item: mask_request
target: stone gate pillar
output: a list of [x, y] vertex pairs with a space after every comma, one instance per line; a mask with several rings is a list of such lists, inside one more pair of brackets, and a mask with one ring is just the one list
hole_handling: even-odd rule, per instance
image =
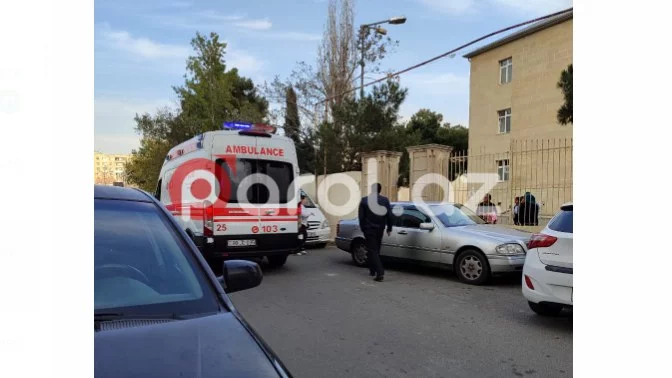
[[[414, 186], [422, 182], [419, 180], [429, 174], [437, 174], [447, 178], [450, 155], [453, 149], [451, 146], [436, 144], [428, 144], [416, 146], [408, 147], [407, 150], [409, 154], [410, 162], [409, 184], [411, 201], [413, 200]], [[421, 196], [423, 201], [440, 201], [444, 198], [444, 191], [449, 188], [440, 188], [436, 185], [431, 185], [427, 186], [427, 184], [441, 184], [436, 180], [430, 180], [424, 183], [426, 187]], [[445, 197], [446, 201], [448, 196]]]
[[362, 196], [368, 195], [372, 184], [376, 182], [380, 183], [382, 187], [381, 194], [387, 197], [392, 201], [396, 201], [398, 193], [397, 185], [399, 164], [402, 153], [393, 151], [381, 150], [361, 154], [362, 162], [362, 167], [361, 192]]

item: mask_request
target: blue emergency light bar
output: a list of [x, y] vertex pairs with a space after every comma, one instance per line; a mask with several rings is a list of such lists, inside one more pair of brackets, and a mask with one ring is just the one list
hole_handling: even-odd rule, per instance
[[222, 126], [222, 130], [237, 130], [253, 132], [268, 133], [275, 134], [277, 130], [277, 127], [269, 125], [262, 124], [258, 124], [242, 122], [225, 122]]
[[248, 130], [253, 129], [254, 125], [253, 123], [235, 122], [225, 122], [222, 127], [222, 129], [233, 129], [244, 130]]

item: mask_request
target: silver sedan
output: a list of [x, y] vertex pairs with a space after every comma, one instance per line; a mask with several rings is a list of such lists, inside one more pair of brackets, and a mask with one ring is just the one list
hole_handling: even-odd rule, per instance
[[[476, 214], [461, 204], [400, 202], [392, 204], [395, 222], [390, 237], [386, 232], [382, 239], [381, 256], [396, 259], [448, 266], [453, 269], [461, 281], [470, 284], [483, 284], [495, 273], [521, 272], [524, 264], [527, 242], [532, 234], [496, 225], [487, 224]], [[335, 241], [338, 248], [350, 253], [355, 264], [364, 267], [367, 263], [364, 238], [357, 219], [340, 221], [337, 226], [337, 234]]]

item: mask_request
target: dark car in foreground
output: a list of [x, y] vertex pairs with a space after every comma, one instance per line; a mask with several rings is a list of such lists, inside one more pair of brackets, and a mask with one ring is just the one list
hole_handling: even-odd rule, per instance
[[292, 377], [289, 372], [271, 350], [236, 310], [226, 294], [258, 286], [262, 279], [261, 269], [255, 262], [232, 260], [223, 262], [223, 275], [216, 277], [190, 239], [176, 223], [170, 213], [151, 196], [141, 190], [109, 186], [94, 186], [94, 280], [95, 374], [96, 378], [145, 377]]

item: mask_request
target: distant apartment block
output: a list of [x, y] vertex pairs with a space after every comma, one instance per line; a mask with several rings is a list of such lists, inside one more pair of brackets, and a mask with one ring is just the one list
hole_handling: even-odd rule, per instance
[[121, 183], [126, 184], [125, 165], [131, 155], [115, 154], [106, 154], [98, 152], [94, 152], [94, 180], [95, 184], [113, 185], [116, 183]]

